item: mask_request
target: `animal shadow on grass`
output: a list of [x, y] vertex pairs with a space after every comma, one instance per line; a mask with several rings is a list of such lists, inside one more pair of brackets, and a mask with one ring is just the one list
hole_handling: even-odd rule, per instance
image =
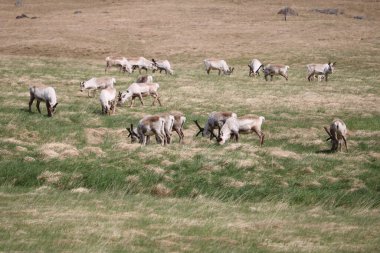
[[336, 152], [330, 149], [325, 149], [323, 150], [319, 150], [314, 153], [321, 154], [331, 154]]

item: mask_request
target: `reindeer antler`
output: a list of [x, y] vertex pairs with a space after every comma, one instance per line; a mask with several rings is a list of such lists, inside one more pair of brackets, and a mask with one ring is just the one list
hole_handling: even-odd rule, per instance
[[197, 120], [194, 120], [194, 122], [197, 126], [199, 129], [198, 134], [197, 132], [196, 137], [204, 131], [204, 127], [203, 129], [199, 124]]
[[221, 138], [215, 135], [213, 131], [209, 131], [211, 135], [210, 141], [211, 140], [213, 139], [211, 138], [215, 138], [218, 142], [222, 139]]
[[327, 141], [333, 138], [330, 132], [325, 125], [324, 128], [325, 130], [329, 136], [330, 137], [325, 140]]

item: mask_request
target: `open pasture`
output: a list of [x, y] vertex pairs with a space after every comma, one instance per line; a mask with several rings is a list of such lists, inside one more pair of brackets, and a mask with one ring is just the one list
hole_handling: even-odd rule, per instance
[[[377, 252], [380, 246], [380, 162], [380, 91], [378, 70], [380, 66], [380, 5], [374, 1], [290, 1], [289, 5], [298, 11], [299, 16], [290, 16], [286, 22], [276, 12], [283, 7], [283, 1], [115, 1], [69, 1], [23, 1], [23, 7], [16, 7], [10, 2], [0, 2], [0, 87], [0, 251], [96, 251], [232, 252]], [[87, 97], [87, 92], [80, 92], [79, 82], [104, 75], [105, 58], [111, 55], [169, 59], [175, 75], [153, 74], [155, 81], [159, 83], [162, 106], [151, 106], [152, 98], [147, 96], [143, 107], [137, 100], [133, 108], [117, 107], [115, 115], [102, 116], [98, 91], [94, 99]], [[241, 135], [238, 143], [230, 141], [221, 146], [206, 138], [194, 137], [198, 130], [192, 120], [204, 123], [211, 111], [233, 111], [239, 116], [250, 114], [266, 117], [262, 129], [265, 134], [264, 146], [260, 147], [256, 134]], [[152, 141], [149, 145], [131, 144], [126, 127], [137, 123], [144, 115], [180, 110], [186, 117], [184, 144], [179, 144], [177, 135], [173, 132], [173, 143], [164, 147]], [[42, 115], [33, 104], [32, 113], [28, 113], [29, 85], [43, 84], [55, 87], [59, 104], [53, 117], [48, 119], [46, 109], [41, 103]], [[348, 152], [331, 153], [324, 126], [328, 126], [334, 118], [343, 119], [349, 129]], [[248, 63], [255, 57], [265, 64], [274, 63], [289, 65], [289, 81], [276, 75], [273, 81], [265, 81], [262, 72], [258, 78], [249, 77]], [[328, 82], [307, 81], [306, 64], [338, 62]], [[204, 58], [222, 58], [235, 69], [231, 76], [220, 76], [213, 70], [208, 76], [203, 65]], [[106, 74], [115, 78], [117, 91], [124, 90], [138, 78], [138, 73], [124, 74], [114, 68]], [[313, 8], [338, 8], [344, 14], [330, 15], [313, 12]], [[22, 13], [37, 19], [14, 19]], [[353, 16], [364, 16], [360, 21]]]

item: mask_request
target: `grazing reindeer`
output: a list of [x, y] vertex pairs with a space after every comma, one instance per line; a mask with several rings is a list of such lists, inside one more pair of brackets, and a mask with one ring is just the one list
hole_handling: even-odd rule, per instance
[[[165, 132], [167, 140], [167, 143], [170, 144], [171, 142], [171, 135], [169, 131], [175, 131], [178, 134], [179, 138], [179, 143], [183, 142], [184, 135], [183, 130], [183, 126], [186, 120], [186, 118], [182, 113], [178, 112], [175, 112], [168, 114], [171, 115], [172, 117], [168, 117], [169, 123], [165, 123]], [[127, 129], [129, 133], [128, 137], [132, 138], [131, 139], [132, 144], [133, 143], [139, 140], [139, 137], [137, 133], [137, 129], [135, 126], [135, 129], [131, 123], [131, 127]], [[170, 120], [171, 122], [173, 116], [174, 118], [174, 121], [171, 127], [171, 130], [170, 129]], [[149, 143], [149, 136], [147, 136], [147, 143]], [[167, 114], [164, 115], [167, 116]]]
[[149, 141], [149, 137], [153, 135], [155, 135], [156, 139], [162, 145], [166, 145], [167, 141], [166, 139], [165, 128], [165, 119], [159, 116], [155, 115], [151, 115], [143, 117], [140, 121], [137, 127], [138, 128], [133, 128], [133, 126], [131, 123], [131, 128], [127, 128], [127, 129], [132, 140], [134, 143], [137, 139], [142, 145], [146, 145]]
[[[157, 61], [153, 59], [152, 58], [153, 66], [154, 64], [161, 74], [162, 70], [163, 72], [164, 70], [166, 75], [169, 72], [170, 75], [173, 75], [174, 71], [171, 68], [170, 62], [167, 60], [159, 60]], [[151, 71], [154, 73], [155, 73], [156, 70]]]
[[131, 65], [125, 57], [110, 57], [110, 56], [106, 58], [106, 64], [105, 73], [106, 73], [108, 69], [114, 66], [120, 69], [119, 70], [119, 71], [124, 70], [122, 71], [127, 71], [128, 73], [132, 73], [132, 67]]
[[[198, 136], [201, 132], [203, 137], [206, 136], [210, 136], [210, 140], [214, 137], [219, 138], [220, 134], [220, 130], [221, 128], [228, 118], [232, 117], [236, 118], [237, 117], [236, 113], [230, 112], [213, 112], [209, 114], [207, 122], [205, 124], [204, 128], [200, 127], [200, 126], [196, 119], [194, 122], [197, 126], [199, 128], [199, 132], [195, 135]], [[218, 136], [215, 136], [214, 132], [213, 131], [216, 127], [218, 130]]]
[[204, 62], [205, 68], [208, 75], [210, 72], [210, 70], [217, 70], [219, 71], [218, 75], [220, 75], [222, 71], [224, 73], [222, 74], [228, 75], [232, 74], [232, 73], [234, 69], [233, 67], [229, 67], [226, 62], [225, 60], [209, 59], [205, 59]]
[[134, 83], [129, 86], [127, 90], [122, 92], [119, 92], [118, 99], [118, 103], [119, 105], [123, 104], [128, 100], [131, 98], [131, 103], [130, 107], [134, 106], [134, 101], [137, 96], [140, 100], [141, 104], [144, 105], [143, 100], [142, 98], [151, 95], [154, 99], [152, 105], [155, 105], [155, 102], [158, 101], [159, 105], [162, 106], [161, 104], [160, 97], [157, 91], [159, 87], [159, 83]]
[[261, 127], [265, 119], [263, 116], [258, 117], [250, 116], [244, 116], [239, 118], [233, 117], [228, 118], [225, 123], [221, 129], [221, 133], [218, 139], [219, 144], [223, 145], [232, 135], [234, 136], [236, 141], [238, 141], [240, 133], [255, 133], [259, 136], [260, 142], [261, 147], [264, 142], [264, 134], [261, 130]]
[[267, 80], [267, 76], [270, 75], [271, 77], [271, 81], [273, 80], [273, 76], [275, 75], [279, 75], [283, 76], [286, 80], [287, 82], [288, 78], [288, 72], [289, 66], [285, 65], [277, 64], [268, 64], [264, 69], [264, 75], [266, 82]]
[[102, 113], [110, 115], [112, 112], [113, 114], [115, 113], [116, 103], [116, 89], [112, 87], [108, 87], [108, 88], [102, 90], [100, 94], [99, 98], [102, 108]]
[[259, 60], [255, 59], [253, 59], [248, 66], [249, 68], [249, 76], [254, 75], [252, 76], [257, 76], [261, 75], [259, 73], [260, 68], [263, 69], [264, 67], [264, 66]]
[[93, 91], [94, 97], [97, 89], [104, 89], [110, 87], [114, 87], [114, 85], [116, 82], [115, 78], [107, 77], [102, 77], [100, 78], [92, 78], [86, 81], [82, 81], [80, 84], [80, 91], [83, 92], [84, 90], [88, 90], [88, 97], [90, 97], [90, 91]]
[[146, 71], [147, 73], [148, 69], [157, 70], [157, 67], [150, 61], [143, 57], [139, 57], [137, 58], [129, 58], [127, 59], [130, 64], [132, 67], [132, 72], [137, 69], [139, 69], [139, 73], [141, 74], [141, 71], [142, 69]]
[[326, 82], [328, 81], [328, 75], [333, 73], [334, 71], [334, 67], [336, 64], [336, 62], [332, 63], [330, 62], [326, 64], [310, 64], [306, 65], [307, 67], [308, 75], [308, 79], [309, 83], [315, 76], [323, 76]]
[[37, 103], [36, 106], [39, 113], [41, 113], [40, 107], [39, 106], [41, 101], [45, 101], [47, 109], [48, 115], [48, 117], [52, 117], [58, 104], [55, 90], [51, 87], [37, 86], [31, 86], [29, 87], [30, 95], [29, 108], [29, 112], [31, 112], [31, 107], [33, 103], [34, 99], [37, 99]]
[[326, 126], [324, 128], [327, 133], [330, 137], [325, 141], [331, 140], [332, 145], [331, 150], [332, 151], [337, 151], [337, 150], [341, 151], [342, 147], [342, 142], [343, 140], [346, 148], [346, 152], [348, 152], [347, 145], [347, 141], [346, 141], [348, 133], [347, 127], [343, 121], [339, 119], [335, 119], [330, 125], [330, 126], [329, 130]]

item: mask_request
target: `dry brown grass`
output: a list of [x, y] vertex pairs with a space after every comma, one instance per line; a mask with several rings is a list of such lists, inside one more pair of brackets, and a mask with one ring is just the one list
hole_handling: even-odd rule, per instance
[[[331, 51], [370, 45], [376, 42], [377, 35], [373, 28], [378, 21], [380, 8], [376, 2], [338, 1], [291, 1], [286, 3], [299, 11], [299, 16], [289, 18], [289, 22], [284, 22], [281, 16], [275, 14], [284, 5], [282, 1], [261, 2], [260, 4], [253, 4], [249, 1], [202, 1], [198, 0], [188, 1], [143, 1], [135, 2], [88, 0], [79, 2], [70, 0], [59, 3], [55, 1], [42, 1], [26, 2], [22, 8], [15, 8], [12, 1], [1, 3], [0, 20], [7, 27], [0, 31], [1, 46], [0, 53], [8, 55], [52, 56], [69, 57], [86, 57], [102, 61], [107, 55], [123, 55], [132, 56], [147, 55], [157, 57], [172, 57], [178, 54], [191, 55], [190, 60], [197, 66], [204, 57], [222, 57], [233, 58], [243, 56], [268, 55], [285, 48], [290, 51], [306, 51], [308, 47], [317, 48], [329, 47]], [[338, 8], [346, 13], [337, 17], [310, 12], [314, 8]], [[15, 19], [21, 12], [31, 16], [37, 16], [37, 19]], [[303, 20], [313, 20], [315, 25], [305, 27]], [[355, 15], [363, 15], [367, 19], [359, 21], [351, 17]], [[267, 29], [269, 22], [275, 29]], [[334, 29], [328, 25], [334, 21]], [[323, 37], [319, 31], [323, 27]], [[348, 36], [356, 39], [346, 40]], [[314, 62], [320, 58], [309, 59]], [[82, 13], [74, 14], [79, 9]], [[311, 53], [319, 53], [317, 49]], [[278, 59], [283, 62], [288, 59]], [[293, 40], [288, 40], [290, 35]]]

